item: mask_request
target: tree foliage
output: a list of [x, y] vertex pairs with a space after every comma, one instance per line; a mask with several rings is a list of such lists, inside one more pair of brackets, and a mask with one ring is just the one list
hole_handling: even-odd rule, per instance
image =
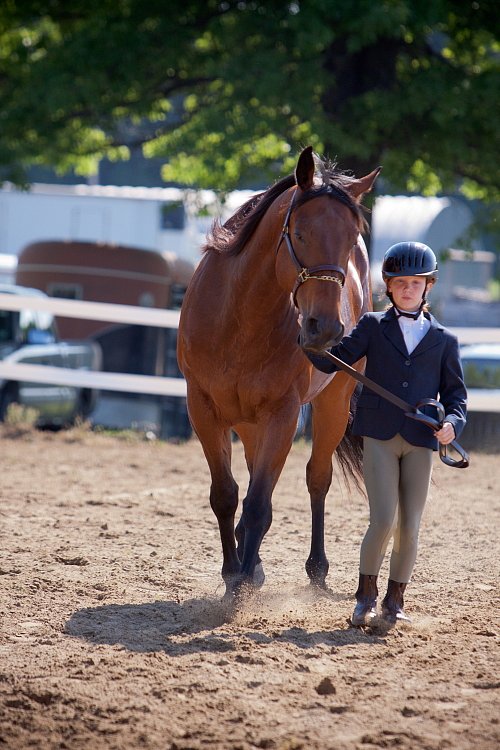
[[0, 177], [22, 183], [31, 164], [51, 165], [63, 173], [71, 168], [84, 175], [94, 172], [101, 157], [127, 159], [130, 149], [141, 145], [146, 155], [163, 158], [165, 180], [224, 190], [269, 181], [292, 170], [298, 148], [307, 144], [359, 175], [382, 163], [385, 177], [395, 189], [413, 190], [429, 194], [450, 190], [489, 200], [498, 199], [496, 156], [498, 152], [498, 42], [494, 35], [498, 8], [493, 1], [437, 0], [250, 0], [45, 0], [3, 0], [0, 9]]

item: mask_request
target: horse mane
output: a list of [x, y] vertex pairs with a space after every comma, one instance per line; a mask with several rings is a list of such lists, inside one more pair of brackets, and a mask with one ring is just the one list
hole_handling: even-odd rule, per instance
[[[244, 203], [223, 225], [217, 218], [213, 223], [205, 244], [202, 248], [203, 252], [212, 252], [234, 256], [240, 254], [270, 206], [277, 197], [296, 184], [295, 174], [291, 174], [281, 179], [265, 191], [257, 194]], [[301, 194], [295, 205], [299, 206], [316, 197], [327, 194], [345, 204], [354, 215], [360, 231], [367, 227], [362, 208], [349, 192], [349, 186], [354, 178], [337, 169], [335, 163], [321, 160], [315, 153], [316, 175], [315, 184], [311, 189]]]

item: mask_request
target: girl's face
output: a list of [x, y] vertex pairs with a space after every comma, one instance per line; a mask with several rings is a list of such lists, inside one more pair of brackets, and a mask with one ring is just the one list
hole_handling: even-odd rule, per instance
[[415, 312], [419, 309], [426, 286], [426, 278], [414, 276], [404, 276], [388, 279], [388, 289], [392, 294], [395, 306], [405, 311], [411, 312]]

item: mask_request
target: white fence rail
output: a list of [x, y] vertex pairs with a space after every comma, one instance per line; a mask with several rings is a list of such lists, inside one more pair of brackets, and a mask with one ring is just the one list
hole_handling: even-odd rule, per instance
[[[41, 365], [18, 364], [0, 361], [0, 379], [73, 386], [114, 391], [173, 396], [186, 396], [186, 384], [183, 378], [162, 377], [79, 370]], [[33, 296], [23, 296], [0, 292], [0, 309], [17, 311], [27, 309], [49, 312], [55, 315], [104, 321], [125, 324], [135, 324], [171, 328], [178, 328], [179, 312], [123, 305], [88, 302]]]
[[178, 311], [149, 308], [126, 305], [83, 301], [37, 296], [25, 296], [7, 293], [0, 293], [0, 309], [18, 311], [25, 309], [44, 311], [63, 317], [80, 318], [127, 324], [139, 324], [151, 326], [177, 328], [180, 315]]
[[[6, 363], [0, 361], [0, 379], [66, 385], [112, 391], [186, 397], [186, 384], [183, 378], [162, 377], [79, 370], [38, 365]], [[125, 324], [133, 324], [171, 328], [177, 328], [179, 321], [179, 311], [173, 311], [114, 304], [89, 302], [33, 296], [24, 296], [5, 293], [0, 293], [0, 309], [17, 311], [27, 309], [49, 312], [55, 315], [104, 321]], [[452, 329], [462, 343], [500, 342], [500, 328], [457, 328]], [[474, 411], [500, 411], [500, 397], [495, 393], [477, 392], [469, 392], [469, 410]]]

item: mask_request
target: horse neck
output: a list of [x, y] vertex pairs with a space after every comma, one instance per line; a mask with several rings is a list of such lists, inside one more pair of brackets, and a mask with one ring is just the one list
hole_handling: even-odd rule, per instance
[[346, 280], [345, 290], [342, 296], [342, 316], [345, 327], [346, 333], [349, 333], [363, 314], [373, 309], [372, 300], [372, 292], [370, 280], [369, 260], [365, 244], [361, 236], [349, 260], [349, 271]]
[[[274, 204], [260, 222], [254, 233], [240, 254], [234, 258], [235, 264], [233, 282], [241, 307], [251, 307], [253, 317], [262, 315], [276, 324], [281, 320], [288, 320], [290, 316], [290, 293], [285, 291], [278, 283], [275, 269], [277, 249], [283, 220], [277, 208]], [[276, 202], [278, 206], [282, 204], [283, 200], [281, 196]]]

